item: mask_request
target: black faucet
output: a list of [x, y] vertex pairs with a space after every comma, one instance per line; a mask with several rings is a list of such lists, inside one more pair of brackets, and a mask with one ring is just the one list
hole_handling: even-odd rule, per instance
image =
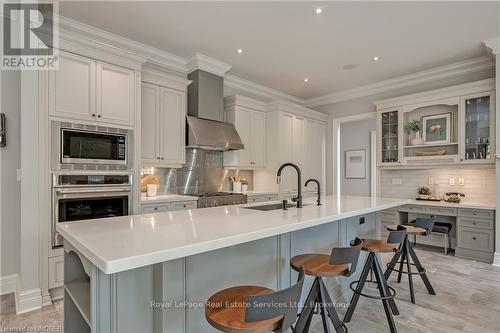
[[281, 173], [284, 168], [288, 166], [294, 167], [297, 172], [298, 180], [297, 186], [298, 190], [298, 193], [296, 197], [291, 199], [293, 200], [292, 201], [297, 203], [297, 208], [302, 208], [302, 204], [301, 177], [301, 171], [299, 167], [295, 164], [291, 163], [285, 163], [278, 169], [277, 176], [277, 183], [280, 184], [281, 180]]
[[305, 183], [306, 188], [307, 186], [310, 182], [315, 182], [317, 185], [317, 204], [318, 206], [321, 205], [321, 197], [320, 182], [316, 179], [308, 179]]

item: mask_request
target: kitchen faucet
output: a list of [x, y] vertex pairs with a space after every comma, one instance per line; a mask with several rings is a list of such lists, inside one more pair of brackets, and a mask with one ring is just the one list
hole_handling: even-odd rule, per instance
[[317, 185], [317, 204], [318, 206], [321, 205], [321, 197], [320, 186], [320, 182], [316, 179], [308, 179], [305, 183], [306, 188], [310, 182], [315, 182]]
[[301, 171], [299, 167], [295, 164], [291, 163], [285, 163], [278, 169], [277, 176], [277, 183], [280, 184], [281, 182], [281, 173], [284, 168], [288, 166], [295, 168], [297, 172], [297, 179], [298, 177], [297, 187], [298, 193], [296, 197], [292, 198], [292, 201], [297, 203], [297, 208], [302, 208], [302, 196], [301, 185], [302, 187], [301, 180]]

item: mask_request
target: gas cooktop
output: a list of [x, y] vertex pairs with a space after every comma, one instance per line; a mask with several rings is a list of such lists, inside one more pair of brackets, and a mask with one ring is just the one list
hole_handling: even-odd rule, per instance
[[241, 193], [223, 192], [201, 192], [197, 193], [186, 194], [191, 196], [195, 196], [199, 197], [197, 206], [200, 208], [212, 207], [230, 205], [247, 203], [247, 196]]

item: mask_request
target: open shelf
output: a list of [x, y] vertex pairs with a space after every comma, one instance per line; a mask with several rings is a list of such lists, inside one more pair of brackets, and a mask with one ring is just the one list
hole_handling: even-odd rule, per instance
[[64, 287], [67, 293], [68, 294], [86, 322], [90, 327], [90, 279], [86, 278], [76, 280], [66, 283]]
[[81, 312], [75, 304], [74, 301], [67, 288], [65, 288], [64, 299], [64, 323], [65, 331], [73, 333], [91, 333], [91, 326], [88, 320], [85, 319]]
[[418, 148], [429, 148], [436, 147], [451, 146], [458, 145], [457, 141], [453, 143], [449, 143], [433, 144], [412, 145], [408, 146], [404, 146], [405, 149]]

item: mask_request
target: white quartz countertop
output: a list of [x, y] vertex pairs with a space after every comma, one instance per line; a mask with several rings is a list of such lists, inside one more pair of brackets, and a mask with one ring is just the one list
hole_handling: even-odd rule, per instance
[[155, 197], [141, 197], [141, 204], [155, 203], [170, 202], [174, 202], [193, 201], [197, 201], [199, 197], [193, 196], [181, 195], [173, 194], [170, 194], [166, 195], [159, 195]]
[[261, 211], [244, 208], [249, 205], [228, 206], [118, 217], [62, 223], [57, 224], [57, 231], [73, 246], [104, 273], [110, 274], [180, 258], [243, 243], [311, 227], [334, 221], [396, 207], [411, 202], [407, 199], [347, 196], [328, 196], [323, 199], [323, 205], [315, 206], [315, 198], [306, 198], [303, 203], [311, 203], [301, 209], [291, 208], [287, 210]]
[[478, 202], [462, 200], [460, 203], [451, 203], [443, 201], [438, 202], [436, 201], [430, 201], [410, 199], [410, 204], [416, 205], [431, 206], [446, 207], [457, 208], [480, 209], [491, 210], [495, 210], [496, 206], [494, 202], [488, 202], [484, 201]]

